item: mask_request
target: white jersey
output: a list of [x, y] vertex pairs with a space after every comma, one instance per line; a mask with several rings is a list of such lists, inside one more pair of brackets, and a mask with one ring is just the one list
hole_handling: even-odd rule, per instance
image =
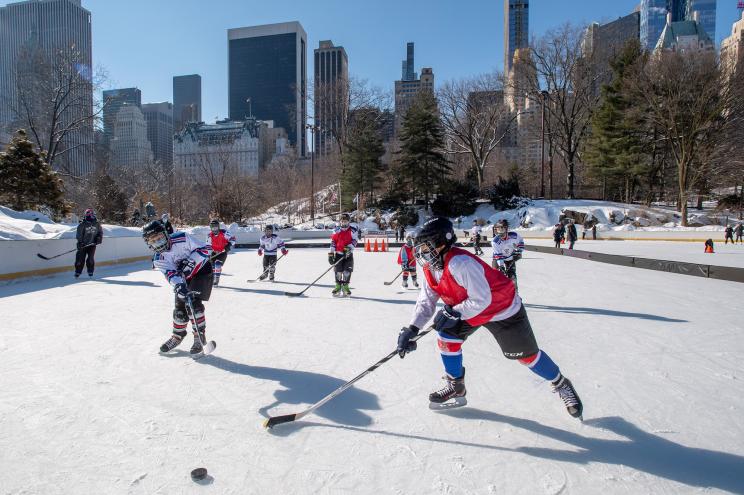
[[495, 236], [492, 240], [493, 254], [493, 259], [498, 262], [499, 265], [503, 265], [508, 261], [513, 261], [513, 255], [520, 255], [524, 249], [524, 240], [517, 232], [508, 232], [507, 238], [505, 239], [500, 235]]
[[[170, 249], [164, 252], [156, 254], [153, 260], [154, 265], [164, 274], [171, 285], [182, 283], [196, 275], [201, 268], [208, 262], [211, 254], [211, 249], [204, 243], [192, 236], [183, 232], [176, 232], [170, 235], [170, 240], [171, 244]], [[185, 280], [181, 272], [183, 264], [187, 260], [191, 260], [195, 263], [189, 278]]]
[[273, 234], [270, 236], [263, 235], [260, 240], [259, 253], [262, 253], [266, 255], [276, 255], [279, 249], [283, 250], [286, 249], [284, 241], [276, 234]]
[[481, 233], [482, 229], [480, 226], [476, 225], [471, 228], [470, 233], [471, 237], [474, 238], [479, 234]]

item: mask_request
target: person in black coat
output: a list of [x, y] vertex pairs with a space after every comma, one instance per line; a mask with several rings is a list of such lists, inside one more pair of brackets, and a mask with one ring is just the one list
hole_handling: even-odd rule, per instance
[[562, 224], [559, 223], [555, 225], [553, 232], [553, 238], [555, 243], [555, 247], [559, 249], [561, 245], [561, 241], [563, 238], [565, 233], [564, 228]]
[[95, 257], [96, 246], [102, 243], [103, 231], [92, 209], [89, 208], [85, 210], [84, 218], [77, 227], [76, 237], [77, 241], [77, 250], [75, 262], [75, 279], [81, 275], [84, 265], [86, 266], [89, 277], [93, 276], [95, 265], [94, 255]]
[[569, 249], [573, 249], [574, 245], [578, 238], [577, 230], [573, 220], [569, 220], [569, 222], [566, 227], [567, 239], [569, 243]]

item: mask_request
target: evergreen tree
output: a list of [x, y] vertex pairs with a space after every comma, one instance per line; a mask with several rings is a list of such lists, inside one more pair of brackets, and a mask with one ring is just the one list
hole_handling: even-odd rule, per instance
[[371, 115], [362, 115], [351, 129], [344, 153], [344, 168], [342, 176], [342, 190], [344, 206], [351, 207], [357, 194], [359, 199], [357, 206], [363, 205], [365, 197], [374, 202], [375, 191], [379, 186], [383, 169], [381, 159], [385, 152], [380, 135]]
[[18, 211], [29, 210], [38, 210], [47, 211], [56, 215], [62, 215], [69, 212], [69, 205], [63, 200], [63, 185], [62, 181], [46, 162], [43, 154], [37, 153], [32, 143], [27, 138], [25, 131], [19, 130], [8, 145], [5, 151], [0, 154], [0, 202]]
[[638, 179], [646, 174], [648, 168], [645, 164], [643, 113], [638, 102], [634, 101], [626, 89], [626, 79], [631, 77], [636, 63], [643, 54], [639, 43], [635, 40], [627, 43], [621, 52], [611, 63], [613, 80], [602, 88], [602, 103], [594, 115], [592, 122], [592, 133], [586, 145], [586, 158], [590, 174], [602, 180], [607, 195], [616, 199], [622, 191], [621, 199], [626, 202], [632, 201], [635, 187]]
[[436, 193], [442, 191], [451, 172], [451, 168], [442, 151], [444, 147], [444, 133], [437, 107], [436, 100], [431, 92], [426, 91], [419, 94], [406, 114], [403, 119], [401, 133], [401, 148], [395, 172], [399, 181], [406, 185], [414, 201], [422, 196], [428, 206], [430, 198]]
[[100, 219], [121, 224], [125, 223], [127, 214], [127, 198], [125, 194], [115, 181], [105, 172], [100, 174], [95, 178], [94, 185], [94, 203], [96, 211]]

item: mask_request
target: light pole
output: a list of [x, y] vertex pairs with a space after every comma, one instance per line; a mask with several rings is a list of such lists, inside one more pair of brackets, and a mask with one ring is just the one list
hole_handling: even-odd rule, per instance
[[252, 118], [252, 100], [251, 98], [247, 98], [246, 101], [247, 104], [248, 102], [249, 110], [249, 118]]
[[311, 131], [311, 183], [310, 206], [310, 212], [311, 222], [313, 229], [315, 225], [314, 220], [315, 207], [314, 192], [314, 160], [316, 152], [314, 145], [315, 132], [322, 129], [318, 126], [313, 124], [306, 124], [305, 128]]
[[543, 198], [545, 197], [545, 106], [547, 95], [547, 91], [542, 91], [541, 94], [542, 111], [541, 118], [541, 174], [540, 197]]

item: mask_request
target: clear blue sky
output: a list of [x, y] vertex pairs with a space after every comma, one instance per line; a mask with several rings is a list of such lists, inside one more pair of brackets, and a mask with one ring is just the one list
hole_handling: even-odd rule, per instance
[[[319, 40], [330, 39], [347, 50], [351, 73], [387, 90], [391, 90], [395, 79], [400, 78], [401, 60], [405, 58], [405, 43], [412, 40], [416, 45], [416, 71], [423, 66], [433, 67], [437, 82], [503, 68], [503, 0], [138, 0], [83, 0], [83, 6], [92, 12], [94, 65], [104, 67], [109, 75], [108, 87], [139, 87], [144, 102], [172, 101], [172, 75], [198, 73], [203, 77], [203, 120], [210, 121], [227, 115], [227, 28], [299, 20], [308, 34], [308, 76], [312, 78], [312, 49], [316, 48]], [[539, 35], [546, 30], [567, 21], [577, 23], [612, 20], [632, 12], [640, 0], [530, 0], [530, 35]], [[732, 24], [738, 17], [735, 0], [718, 0], [717, 42], [730, 34]]]

